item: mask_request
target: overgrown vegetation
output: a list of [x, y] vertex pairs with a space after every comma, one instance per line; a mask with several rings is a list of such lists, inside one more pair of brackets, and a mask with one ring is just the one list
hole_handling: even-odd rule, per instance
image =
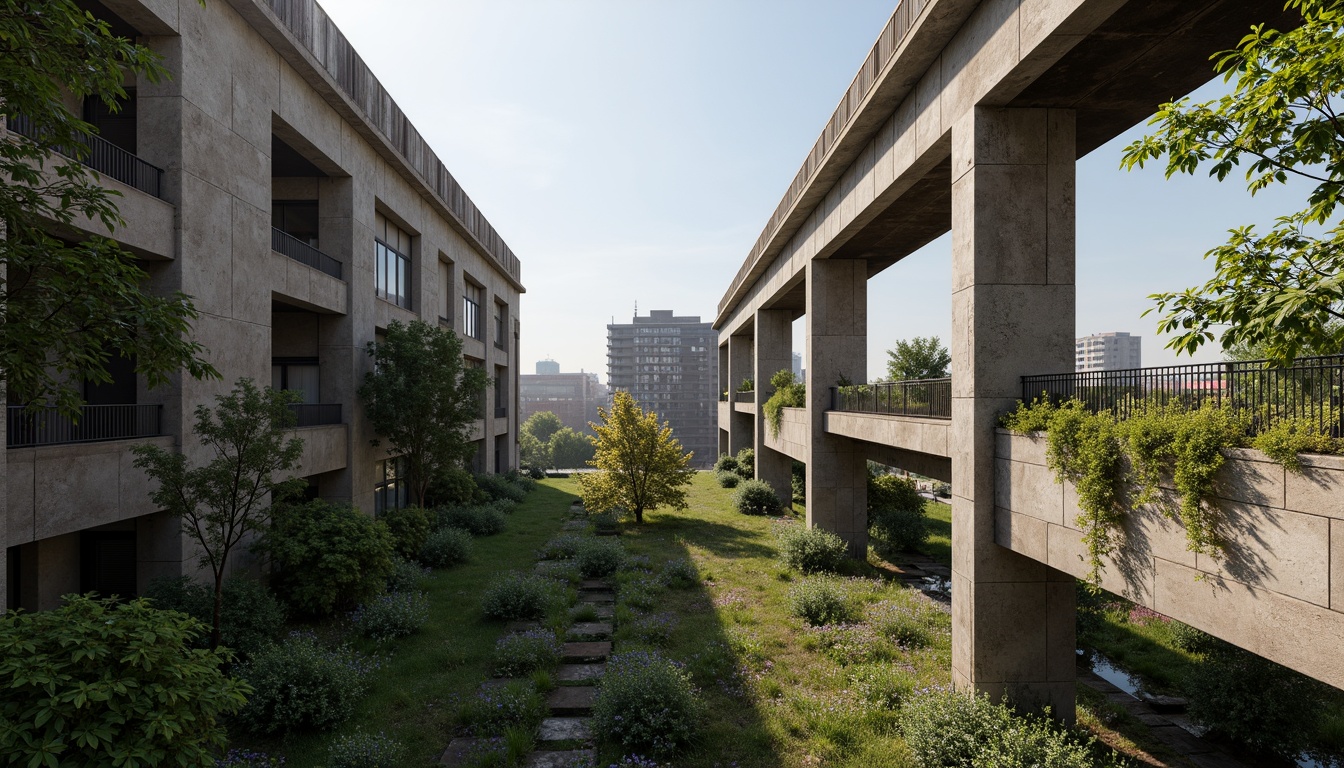
[[783, 369], [771, 376], [770, 383], [773, 392], [762, 406], [767, 424], [773, 437], [778, 437], [782, 421], [782, 409], [786, 407], [806, 407], [806, 383], [798, 380], [791, 370]]

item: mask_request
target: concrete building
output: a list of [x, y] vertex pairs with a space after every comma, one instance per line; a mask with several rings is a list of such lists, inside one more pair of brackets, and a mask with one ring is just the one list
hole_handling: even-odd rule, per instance
[[535, 373], [539, 375], [550, 374], [560, 374], [560, 367], [558, 362], [553, 360], [547, 360], [537, 361], [535, 365]]
[[[1045, 467], [1043, 439], [1013, 436], [997, 429], [997, 419], [1023, 396], [1023, 375], [1067, 373], [1075, 359], [1075, 166], [1077, 159], [1148, 117], [1162, 103], [1211, 79], [1209, 53], [1234, 47], [1253, 23], [1284, 30], [1301, 21], [1268, 0], [903, 0], [890, 19], [718, 304], [720, 393], [749, 376], [757, 383], [750, 396], [719, 401], [721, 445], [755, 447], [756, 474], [789, 499], [791, 460], [807, 464], [806, 524], [838, 533], [859, 559], [867, 552], [866, 460], [876, 461], [952, 483], [952, 680], [957, 689], [1011, 696], [1020, 707], [1050, 705], [1057, 716], [1070, 720], [1075, 706], [1075, 579], [1087, 570], [1075, 488], [1055, 483]], [[1106, 588], [1318, 679], [1344, 687], [1344, 598], [1344, 522], [1336, 457], [1312, 457], [1312, 479], [1296, 479], [1258, 452], [1246, 450], [1217, 482], [1234, 548], [1224, 560], [1190, 553], [1168, 517], [1133, 509], [1118, 558], [1107, 563]], [[841, 380], [861, 381], [867, 368], [869, 301], [898, 302], [900, 296], [870, 296], [868, 279], [951, 231], [952, 366], [948, 412], [918, 416], [834, 408], [833, 390]], [[778, 431], [768, 429], [759, 407], [770, 397], [769, 375], [790, 365], [793, 322], [805, 317], [806, 406], [783, 410]]]
[[675, 316], [672, 310], [652, 310], [648, 317], [635, 316], [630, 324], [608, 324], [608, 383], [611, 389], [628, 391], [643, 408], [657, 412], [660, 420], [668, 422], [684, 448], [694, 453], [693, 466], [710, 467], [717, 458], [716, 410], [717, 360], [715, 352], [717, 333], [697, 316]]
[[[168, 0], [91, 0], [81, 3], [122, 34], [159, 52], [170, 76], [159, 82], [131, 82], [126, 107], [114, 117], [85, 112], [103, 132], [94, 161], [107, 188], [116, 191], [125, 226], [112, 235], [141, 258], [156, 291], [190, 294], [201, 315], [192, 332], [222, 375], [222, 381], [179, 380], [152, 391], [128, 372], [90, 402], [78, 429], [59, 429], [60, 420], [9, 416], [4, 544], [7, 605], [49, 609], [68, 591], [135, 594], [153, 577], [193, 571], [196, 558], [176, 521], [150, 507], [148, 480], [132, 466], [131, 447], [146, 442], [178, 449], [196, 461], [211, 455], [191, 431], [192, 412], [245, 377], [302, 393], [297, 434], [305, 441], [300, 470], [314, 496], [353, 503], [365, 511], [406, 502], [399, 459], [370, 444], [373, 435], [354, 391], [371, 365], [365, 349], [393, 321], [423, 319], [458, 332], [469, 365], [485, 368], [494, 381], [474, 430], [476, 469], [496, 472], [516, 465], [520, 262], [319, 6], [311, 0], [220, 0], [203, 4]], [[76, 222], [80, 234], [107, 234], [94, 224]]]
[[1075, 343], [1075, 372], [1125, 370], [1141, 367], [1141, 337], [1133, 336], [1126, 332], [1106, 332], [1078, 338]]
[[[599, 421], [598, 407], [607, 407], [610, 398], [607, 387], [601, 383], [597, 374], [588, 372], [568, 373], [559, 372], [559, 365], [553, 361], [539, 361], [537, 365], [538, 373], [534, 375], [522, 375], [519, 380], [520, 402], [520, 423], [524, 422], [534, 414], [549, 411], [556, 414], [564, 425], [582, 433], [594, 434], [588, 423]], [[542, 372], [544, 363], [548, 371], [553, 366], [555, 372]]]

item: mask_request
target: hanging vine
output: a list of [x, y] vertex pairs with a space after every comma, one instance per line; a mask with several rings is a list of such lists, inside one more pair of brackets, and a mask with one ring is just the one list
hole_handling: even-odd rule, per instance
[[806, 403], [806, 386], [804, 382], [800, 382], [791, 370], [783, 369], [771, 376], [770, 383], [774, 391], [770, 397], [763, 404], [764, 415], [772, 436], [778, 438], [782, 421], [782, 409], [786, 407], [804, 407]]

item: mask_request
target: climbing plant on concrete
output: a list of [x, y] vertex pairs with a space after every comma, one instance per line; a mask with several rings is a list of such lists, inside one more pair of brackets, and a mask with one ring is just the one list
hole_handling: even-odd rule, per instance
[[764, 415], [773, 437], [778, 437], [782, 418], [782, 409], [786, 407], [804, 407], [806, 403], [806, 385], [789, 370], [783, 369], [771, 376], [770, 383], [774, 391], [770, 397], [763, 405]]

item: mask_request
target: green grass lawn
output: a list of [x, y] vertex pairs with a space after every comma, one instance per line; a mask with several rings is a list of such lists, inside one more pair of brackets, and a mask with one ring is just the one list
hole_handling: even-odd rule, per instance
[[[511, 569], [532, 570], [537, 548], [559, 530], [574, 497], [555, 487], [542, 484], [511, 512], [505, 532], [475, 540], [472, 560], [456, 568], [434, 572], [421, 585], [430, 598], [430, 621], [419, 633], [381, 646], [360, 638], [353, 643], [359, 650], [384, 656], [383, 667], [373, 674], [372, 688], [352, 717], [338, 732], [361, 729], [367, 732], [383, 731], [408, 746], [412, 765], [432, 765], [452, 738], [456, 711], [454, 699], [472, 694], [489, 674], [489, 664], [496, 639], [503, 633], [503, 625], [485, 620], [480, 611], [479, 590], [494, 574]], [[327, 747], [334, 733], [305, 733], [283, 741], [251, 738], [233, 727], [234, 746], [256, 748], [285, 755], [291, 768], [316, 768], [326, 764]], [[339, 621], [318, 628], [325, 636], [347, 631], [349, 637], [358, 637]]]

